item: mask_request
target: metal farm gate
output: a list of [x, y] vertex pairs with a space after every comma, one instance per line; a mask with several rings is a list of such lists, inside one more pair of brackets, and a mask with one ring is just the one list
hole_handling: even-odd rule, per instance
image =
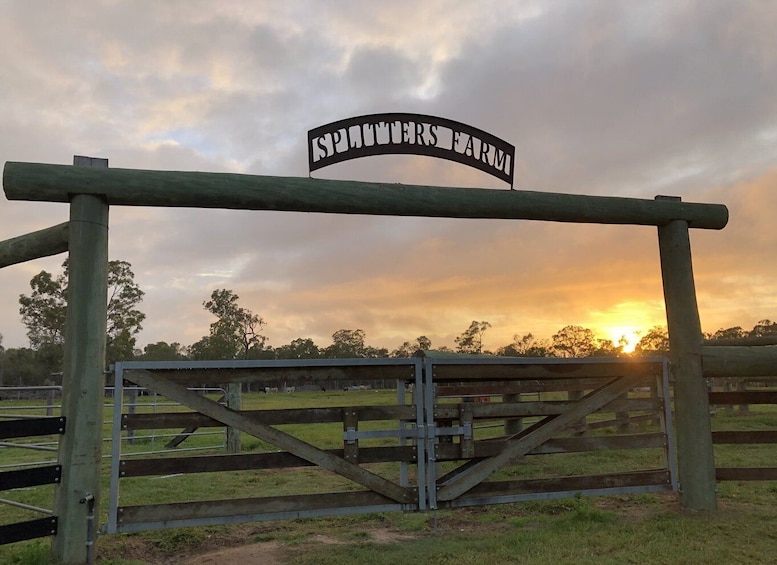
[[[423, 352], [412, 358], [189, 362], [123, 362], [115, 365], [116, 385], [109, 518], [102, 531], [113, 533], [175, 527], [403, 510], [415, 511], [573, 496], [669, 491], [678, 489], [672, 436], [667, 361], [662, 357], [626, 359], [581, 359], [478, 357]], [[266, 473], [312, 472], [311, 468], [342, 481], [336, 491], [322, 492], [314, 475], [308, 481], [310, 490], [296, 494], [214, 499], [205, 491], [200, 499], [163, 503], [126, 504], [119, 488], [130, 480], [153, 477], [186, 477], [192, 474], [252, 471], [251, 484], [260, 484]], [[266, 391], [377, 388], [396, 383], [396, 402], [388, 404], [342, 406], [329, 405], [314, 394], [305, 395], [305, 408], [240, 410], [186, 388], [227, 384], [260, 387]], [[121, 442], [138, 430], [192, 430], [201, 427], [226, 427], [260, 440], [261, 446], [241, 452], [205, 456], [137, 457]], [[141, 386], [182, 405], [168, 412], [128, 412], [121, 399], [125, 383]], [[603, 452], [613, 471], [585, 472], [585, 452]], [[337, 425], [337, 446], [308, 431]], [[561, 458], [563, 463], [533, 463]]]

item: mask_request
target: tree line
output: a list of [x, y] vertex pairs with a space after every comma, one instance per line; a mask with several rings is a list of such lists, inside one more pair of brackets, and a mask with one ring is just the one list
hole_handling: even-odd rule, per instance
[[[668, 352], [669, 345], [666, 327], [655, 326], [646, 331], [630, 354], [624, 337], [617, 343], [597, 335], [593, 330], [577, 325], [564, 326], [549, 339], [536, 338], [532, 333], [514, 335], [512, 342], [492, 351], [484, 349], [483, 338], [492, 325], [486, 321], [474, 321], [454, 339], [455, 347], [437, 346], [424, 334], [393, 349], [369, 346], [363, 329], [340, 329], [332, 334], [332, 343], [325, 346], [317, 345], [312, 338], [298, 338], [285, 345], [272, 348], [263, 332], [267, 325], [264, 318], [239, 305], [239, 296], [229, 289], [217, 289], [201, 304], [215, 319], [206, 335], [191, 345], [161, 341], [136, 349], [136, 337], [146, 316], [137, 308], [145, 294], [135, 282], [130, 263], [123, 261], [109, 261], [106, 366], [121, 360], [171, 361], [180, 360], [362, 358], [409, 357], [419, 350], [426, 350], [514, 357], [582, 357], [644, 355]], [[56, 277], [43, 270], [30, 280], [31, 293], [19, 297], [21, 319], [27, 329], [30, 347], [3, 349], [0, 333], [0, 386], [34, 386], [55, 382], [63, 362], [68, 266], [65, 260], [62, 273]], [[722, 329], [704, 336], [709, 339], [745, 338], [777, 334], [777, 323], [764, 318], [748, 331], [739, 326]]]

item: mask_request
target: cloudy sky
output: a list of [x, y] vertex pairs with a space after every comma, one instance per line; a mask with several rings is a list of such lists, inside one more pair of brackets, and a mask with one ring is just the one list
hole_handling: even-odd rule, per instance
[[[749, 329], [761, 318], [777, 319], [777, 95], [777, 4], [770, 1], [425, 1], [262, 2], [252, 1], [6, 1], [0, 2], [0, 160], [70, 164], [74, 154], [109, 158], [111, 167], [307, 176], [306, 131], [331, 121], [370, 113], [413, 112], [450, 118], [490, 132], [516, 145], [516, 189], [647, 198], [660, 194], [728, 205], [732, 218], [725, 230], [691, 232], [702, 327], [707, 331], [738, 325]], [[164, 340], [190, 344], [206, 334], [211, 320], [201, 305], [215, 288], [232, 288], [243, 305], [265, 318], [270, 345], [278, 346], [303, 336], [326, 346], [337, 329], [365, 329], [368, 344], [392, 348], [425, 334], [437, 345], [447, 345], [474, 320], [491, 322], [484, 345], [494, 349], [527, 332], [546, 338], [568, 323], [584, 325], [609, 338], [665, 323], [655, 228], [491, 221], [115, 207], [111, 209], [110, 258], [129, 261], [146, 296], [141, 308], [148, 315], [138, 345]], [[502, 189], [503, 182], [463, 165], [424, 157], [380, 156], [343, 163], [315, 172], [315, 177]], [[0, 270], [0, 330], [6, 347], [27, 346], [17, 301], [39, 270], [58, 271], [62, 255]], [[67, 220], [67, 205], [8, 201], [0, 195], [0, 241]]]

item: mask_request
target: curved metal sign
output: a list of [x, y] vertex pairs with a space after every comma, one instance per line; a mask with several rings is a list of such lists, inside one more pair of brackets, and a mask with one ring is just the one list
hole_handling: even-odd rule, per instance
[[404, 113], [385, 113], [368, 115], [350, 118], [323, 125], [308, 131], [309, 172], [337, 163], [361, 157], [388, 154], [409, 154], [430, 156], [458, 162], [485, 172], [513, 185], [514, 160], [515, 150], [514, 146], [489, 133], [468, 125], [448, 119], [425, 115]]

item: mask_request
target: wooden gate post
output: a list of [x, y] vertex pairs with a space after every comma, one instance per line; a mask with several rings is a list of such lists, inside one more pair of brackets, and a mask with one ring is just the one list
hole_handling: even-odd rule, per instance
[[670, 347], [670, 358], [674, 380], [674, 396], [680, 491], [680, 502], [683, 507], [695, 510], [714, 511], [717, 505], [715, 475], [708, 392], [702, 371], [701, 356], [702, 335], [695, 290], [692, 266], [688, 222], [681, 220], [675, 220], [658, 228], [659, 247]]
[[[70, 208], [68, 305], [66, 322], [64, 355], [62, 412], [66, 419], [66, 430], [60, 441], [59, 462], [62, 466], [62, 477], [55, 496], [55, 510], [58, 517], [58, 529], [52, 548], [56, 562], [67, 564], [85, 563], [91, 547], [87, 545], [94, 537], [87, 524], [91, 497], [94, 497], [94, 508], [99, 508], [99, 498], [102, 440], [107, 312], [108, 206], [101, 197], [89, 195], [74, 195], [71, 200]], [[107, 166], [107, 160], [90, 160], [89, 166]], [[83, 164], [80, 158], [75, 158], [74, 165]]]

